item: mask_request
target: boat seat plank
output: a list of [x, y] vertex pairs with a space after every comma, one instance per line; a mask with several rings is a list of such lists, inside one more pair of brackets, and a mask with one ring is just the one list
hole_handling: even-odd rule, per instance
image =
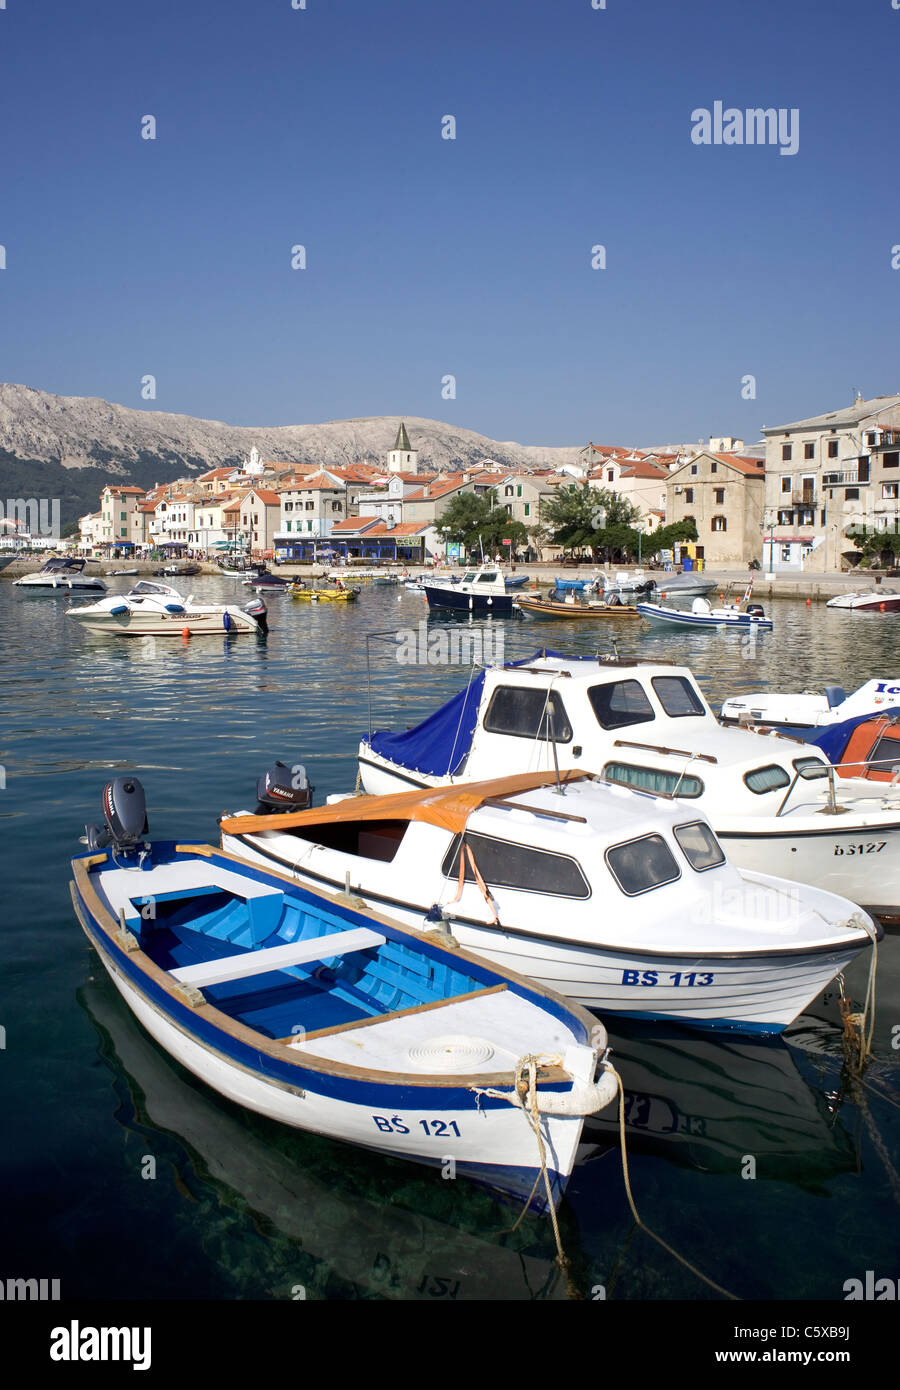
[[124, 908], [127, 916], [137, 916], [133, 900], [146, 901], [150, 896], [159, 901], [189, 892], [226, 891], [244, 900], [284, 895], [282, 889], [252, 880], [245, 876], [211, 864], [207, 860], [198, 858], [159, 865], [141, 873], [130, 869], [116, 869], [105, 871], [99, 875], [101, 885], [115, 916]]
[[386, 937], [368, 928], [361, 928], [323, 935], [317, 938], [259, 950], [252, 950], [173, 970], [169, 974], [178, 982], [201, 988], [247, 977], [383, 945]]

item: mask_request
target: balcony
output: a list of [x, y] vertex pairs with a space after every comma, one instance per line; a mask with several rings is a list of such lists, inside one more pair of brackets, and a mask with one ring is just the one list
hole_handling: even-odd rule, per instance
[[[874, 441], [871, 444], [867, 443], [865, 447], [873, 449], [891, 449], [900, 447], [900, 430], [894, 430], [884, 429], [876, 433]], [[866, 437], [868, 440], [868, 432], [866, 432]]]
[[816, 507], [816, 494], [814, 489], [804, 489], [801, 491], [794, 491], [791, 495], [791, 505], [795, 507]]
[[858, 468], [842, 471], [823, 474], [822, 483], [823, 487], [830, 487], [865, 484], [869, 483], [868, 469], [865, 470], [865, 476], [861, 477]]

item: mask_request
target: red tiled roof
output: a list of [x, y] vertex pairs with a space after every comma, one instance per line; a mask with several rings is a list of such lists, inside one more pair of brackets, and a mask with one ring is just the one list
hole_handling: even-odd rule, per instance
[[469, 484], [464, 484], [462, 478], [451, 479], [444, 482], [437, 482], [429, 486], [429, 491], [427, 496], [423, 488], [409, 494], [403, 499], [405, 503], [421, 501], [430, 501], [444, 496]]
[[765, 461], [761, 459], [725, 453], [716, 453], [711, 456], [732, 466], [742, 473], [751, 475], [756, 474], [763, 475], [765, 471]]
[[243, 493], [241, 500], [245, 500], [248, 496], [255, 495], [264, 505], [281, 506], [281, 501], [279, 494], [269, 489], [257, 488], [251, 488]]

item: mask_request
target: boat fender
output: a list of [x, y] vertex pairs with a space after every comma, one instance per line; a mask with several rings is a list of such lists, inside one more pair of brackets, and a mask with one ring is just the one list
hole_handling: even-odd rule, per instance
[[165, 607], [166, 611], [173, 614], [180, 614], [184, 612], [184, 606], [179, 604], [166, 604]]
[[223, 613], [223, 627], [226, 632], [230, 631], [233, 625], [231, 617], [226, 608]]
[[111, 616], [120, 616], [128, 613], [129, 609], [127, 604], [120, 604], [113, 607], [109, 610]]
[[[593, 1082], [571, 1075], [571, 1086], [567, 1091], [557, 1092], [536, 1090], [534, 1099], [539, 1113], [560, 1116], [585, 1116], [603, 1110], [616, 1099], [618, 1092], [618, 1083], [615, 1071], [604, 1064], [602, 1074]], [[522, 1110], [529, 1111], [531, 1103], [527, 1087], [522, 1095], [518, 1090], [504, 1091], [474, 1087], [476, 1091], [494, 1098], [502, 1099]], [[546, 1064], [560, 1065], [564, 1059], [557, 1057], [547, 1057], [539, 1059]], [[516, 1067], [518, 1076], [521, 1063]]]

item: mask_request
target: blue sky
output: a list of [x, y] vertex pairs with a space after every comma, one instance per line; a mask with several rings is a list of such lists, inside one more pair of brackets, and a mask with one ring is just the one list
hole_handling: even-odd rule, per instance
[[[891, 246], [900, 243], [894, 78], [900, 19], [890, 0], [759, 0], [754, 4], [612, 0], [596, 11], [589, 0], [312, 0], [296, 11], [289, 0], [96, 1], [88, 4], [6, 0], [2, 26], [3, 188], [0, 234], [8, 265], [0, 274], [0, 380], [255, 426], [385, 414], [430, 416], [525, 444], [656, 443], [730, 434], [755, 440], [761, 427], [846, 405], [857, 387], [867, 396], [900, 390], [895, 323], [900, 270], [891, 270]], [[774, 146], [699, 146], [691, 142], [691, 112], [724, 106], [799, 109], [799, 152], [786, 157]], [[141, 140], [141, 117], [156, 116], [157, 140]], [[307, 269], [291, 270], [292, 245], [306, 246]], [[156, 401], [141, 400], [144, 375], [157, 377]], [[591, 246], [606, 246], [606, 270], [591, 268]], [[456, 140], [441, 139], [442, 116], [456, 117]], [[441, 381], [456, 376], [456, 399], [442, 399]], [[756, 377], [756, 399], [740, 395], [745, 375]]]

